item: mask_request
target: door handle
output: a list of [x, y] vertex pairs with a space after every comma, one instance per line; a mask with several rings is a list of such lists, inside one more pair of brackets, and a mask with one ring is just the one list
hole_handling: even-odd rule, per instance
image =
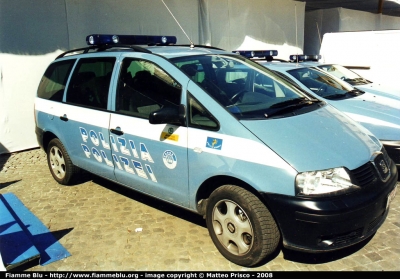
[[68, 121], [68, 118], [66, 114], [62, 115], [64, 116], [60, 116], [60, 119], [63, 121]]
[[121, 129], [120, 127], [116, 127], [115, 129], [110, 129], [110, 132], [117, 135], [123, 135], [124, 133]]

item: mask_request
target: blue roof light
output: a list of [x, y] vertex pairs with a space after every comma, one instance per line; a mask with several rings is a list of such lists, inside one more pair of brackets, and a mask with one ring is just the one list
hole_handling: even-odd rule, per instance
[[303, 55], [290, 55], [289, 60], [292, 61], [299, 61], [297, 62], [306, 61], [317, 61], [323, 57], [320, 55], [307, 55], [301, 54]]
[[276, 56], [278, 55], [278, 51], [276, 50], [235, 50], [237, 51], [233, 51], [233, 53], [237, 53], [248, 58], [253, 58], [257, 57], [260, 58], [270, 56]]
[[86, 37], [86, 41], [88, 45], [105, 45], [114, 44], [137, 45], [165, 45], [176, 44], [177, 40], [175, 36], [160, 36], [138, 35], [119, 35], [97, 34], [93, 34]]

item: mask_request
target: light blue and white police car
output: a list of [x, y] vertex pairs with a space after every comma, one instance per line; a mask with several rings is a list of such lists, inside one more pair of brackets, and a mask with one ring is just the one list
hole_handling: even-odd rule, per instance
[[354, 87], [367, 92], [375, 94], [385, 98], [380, 98], [381, 101], [385, 101], [388, 103], [395, 99], [398, 105], [400, 110], [400, 89], [388, 86], [371, 81], [366, 79], [357, 73], [341, 65], [318, 62], [323, 57], [320, 55], [302, 55], [290, 55], [289, 61], [294, 62], [300, 62], [308, 65], [317, 67], [345, 81]]
[[317, 98], [321, 98], [325, 101], [361, 124], [374, 134], [383, 144], [389, 155], [394, 161], [399, 169], [400, 165], [400, 101], [394, 98], [387, 98], [363, 91], [353, 87], [346, 82], [316, 67], [301, 63], [273, 63], [262, 60], [258, 60], [257, 62], [281, 75], [284, 78], [288, 79]]
[[36, 132], [39, 144], [47, 153], [49, 169], [55, 180], [62, 184], [71, 184], [81, 168], [122, 185], [203, 215], [212, 239], [219, 251], [229, 260], [239, 265], [253, 266], [279, 249], [281, 243], [287, 248], [315, 252], [335, 250], [355, 244], [374, 234], [387, 217], [391, 201], [395, 196], [398, 171], [379, 140], [366, 129], [338, 110], [302, 90], [260, 65], [239, 55], [210, 47], [174, 45], [175, 37], [91, 35], [86, 38], [90, 46], [65, 52], [51, 63], [40, 82], [35, 103]]

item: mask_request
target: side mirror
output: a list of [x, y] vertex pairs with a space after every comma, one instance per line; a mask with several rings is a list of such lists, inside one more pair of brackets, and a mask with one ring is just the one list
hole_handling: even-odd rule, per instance
[[158, 110], [151, 113], [150, 112], [149, 119], [149, 123], [152, 124], [173, 124], [180, 125], [184, 126], [186, 123], [186, 108], [183, 104], [178, 106], [164, 106]]

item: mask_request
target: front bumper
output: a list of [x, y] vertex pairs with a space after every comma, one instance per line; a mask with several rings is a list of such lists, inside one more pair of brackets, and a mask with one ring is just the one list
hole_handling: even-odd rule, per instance
[[390, 166], [391, 174], [390, 178], [386, 182], [382, 182], [377, 175], [373, 181], [360, 190], [342, 196], [313, 199], [309, 198], [293, 197], [281, 195], [265, 193], [261, 193], [275, 218], [281, 231], [284, 246], [290, 249], [311, 252], [319, 252], [336, 250], [353, 245], [367, 238], [375, 233], [386, 219], [389, 210], [388, 203], [388, 197], [396, 188], [398, 176], [397, 169], [393, 161]]

